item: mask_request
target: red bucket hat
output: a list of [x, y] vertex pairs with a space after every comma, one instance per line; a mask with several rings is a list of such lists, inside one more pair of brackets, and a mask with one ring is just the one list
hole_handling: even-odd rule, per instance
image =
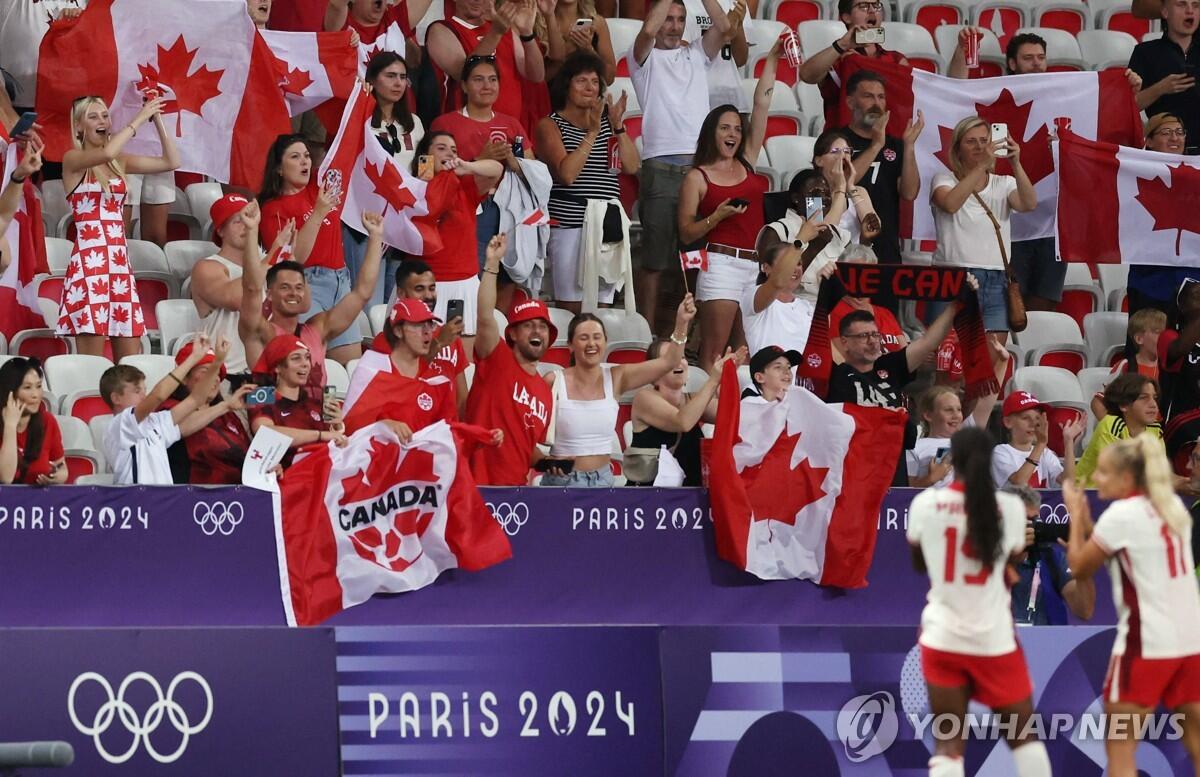
[[558, 337], [558, 331], [551, 318], [548, 307], [540, 300], [533, 299], [520, 302], [511, 308], [507, 317], [509, 323], [505, 331], [506, 340], [511, 340], [509, 332], [516, 325], [526, 321], [541, 319], [547, 322], [549, 330], [549, 346], [556, 342]]

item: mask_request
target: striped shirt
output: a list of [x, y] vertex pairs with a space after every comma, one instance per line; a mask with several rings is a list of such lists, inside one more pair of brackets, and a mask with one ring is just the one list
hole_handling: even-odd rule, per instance
[[[555, 183], [551, 190], [549, 201], [549, 216], [561, 228], [582, 228], [587, 199], [619, 199], [620, 191], [617, 174], [612, 170], [609, 157], [610, 138], [614, 137], [607, 114], [602, 119], [601, 129], [582, 169], [572, 185]], [[565, 152], [571, 153], [581, 145], [587, 133], [555, 112], [550, 115], [560, 131]]]

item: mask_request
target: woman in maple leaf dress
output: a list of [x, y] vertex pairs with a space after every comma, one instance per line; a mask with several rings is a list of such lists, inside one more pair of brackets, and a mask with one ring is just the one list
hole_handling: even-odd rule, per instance
[[[74, 147], [63, 156], [63, 181], [72, 211], [76, 234], [64, 285], [56, 333], [75, 336], [79, 354], [102, 355], [105, 338], [112, 338], [114, 360], [139, 352], [139, 340], [146, 328], [127, 251], [122, 209], [127, 192], [126, 173], [159, 173], [178, 169], [181, 160], [170, 133], [164, 127], [161, 117], [165, 99], [149, 100], [129, 124], [114, 132], [108, 109], [102, 98], [89, 96], [75, 99], [71, 112], [71, 130]], [[122, 149], [135, 135], [138, 127], [153, 120], [163, 151], [159, 158], [122, 153]]]

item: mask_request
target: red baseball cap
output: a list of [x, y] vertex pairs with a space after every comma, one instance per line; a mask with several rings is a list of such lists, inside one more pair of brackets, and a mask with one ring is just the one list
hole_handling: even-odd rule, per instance
[[392, 309], [388, 322], [393, 325], [403, 322], [410, 323], [423, 323], [429, 321], [434, 321], [438, 323], [443, 323], [433, 313], [423, 301], [413, 298], [403, 298], [397, 300]]
[[526, 321], [541, 319], [546, 321], [549, 329], [549, 340], [547, 347], [557, 341], [558, 333], [557, 329], [553, 323], [547, 306], [541, 300], [535, 299], [527, 299], [516, 304], [511, 308], [507, 317], [509, 323], [505, 331], [506, 340], [510, 339], [509, 332], [516, 325]]
[[[192, 355], [195, 346], [194, 342], [187, 342], [179, 351], [174, 358], [177, 366], [181, 365]], [[215, 353], [210, 347], [205, 353], [200, 360], [195, 366], [202, 366], [214, 363], [216, 360]], [[220, 368], [220, 378], [224, 379], [227, 373], [224, 363]]]
[[227, 194], [214, 202], [210, 208], [210, 217], [212, 224], [212, 238], [219, 246], [220, 242], [219, 232], [231, 218], [239, 213], [249, 204], [249, 200], [244, 196], [239, 194]]
[[1005, 399], [1002, 408], [1002, 416], [1005, 417], [1031, 409], [1036, 409], [1045, 411], [1050, 407], [1046, 403], [1040, 402], [1035, 395], [1030, 392], [1024, 391], [1015, 391]]
[[290, 334], [282, 334], [275, 337], [267, 344], [254, 368], [253, 372], [257, 374], [270, 373], [293, 353], [299, 350], [310, 351], [306, 344], [294, 335]]

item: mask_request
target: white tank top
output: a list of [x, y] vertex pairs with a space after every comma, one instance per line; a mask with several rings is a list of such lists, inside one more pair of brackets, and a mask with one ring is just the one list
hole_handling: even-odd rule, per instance
[[[201, 321], [203, 332], [209, 337], [211, 342], [215, 342], [218, 337], [227, 337], [230, 343], [230, 349], [225, 362], [227, 371], [231, 374], [247, 372], [248, 368], [244, 347], [238, 332], [239, 311], [220, 308], [213, 308]], [[220, 263], [226, 270], [231, 280], [242, 278], [243, 270], [242, 266], [216, 254], [205, 258]]]
[[611, 365], [602, 365], [604, 398], [593, 400], [575, 400], [567, 396], [565, 375], [556, 376], [556, 382], [562, 381], [561, 387], [555, 395], [554, 412], [556, 416], [555, 440], [551, 449], [551, 456], [609, 455], [612, 450], [612, 437], [614, 433], [619, 409], [612, 382]]

